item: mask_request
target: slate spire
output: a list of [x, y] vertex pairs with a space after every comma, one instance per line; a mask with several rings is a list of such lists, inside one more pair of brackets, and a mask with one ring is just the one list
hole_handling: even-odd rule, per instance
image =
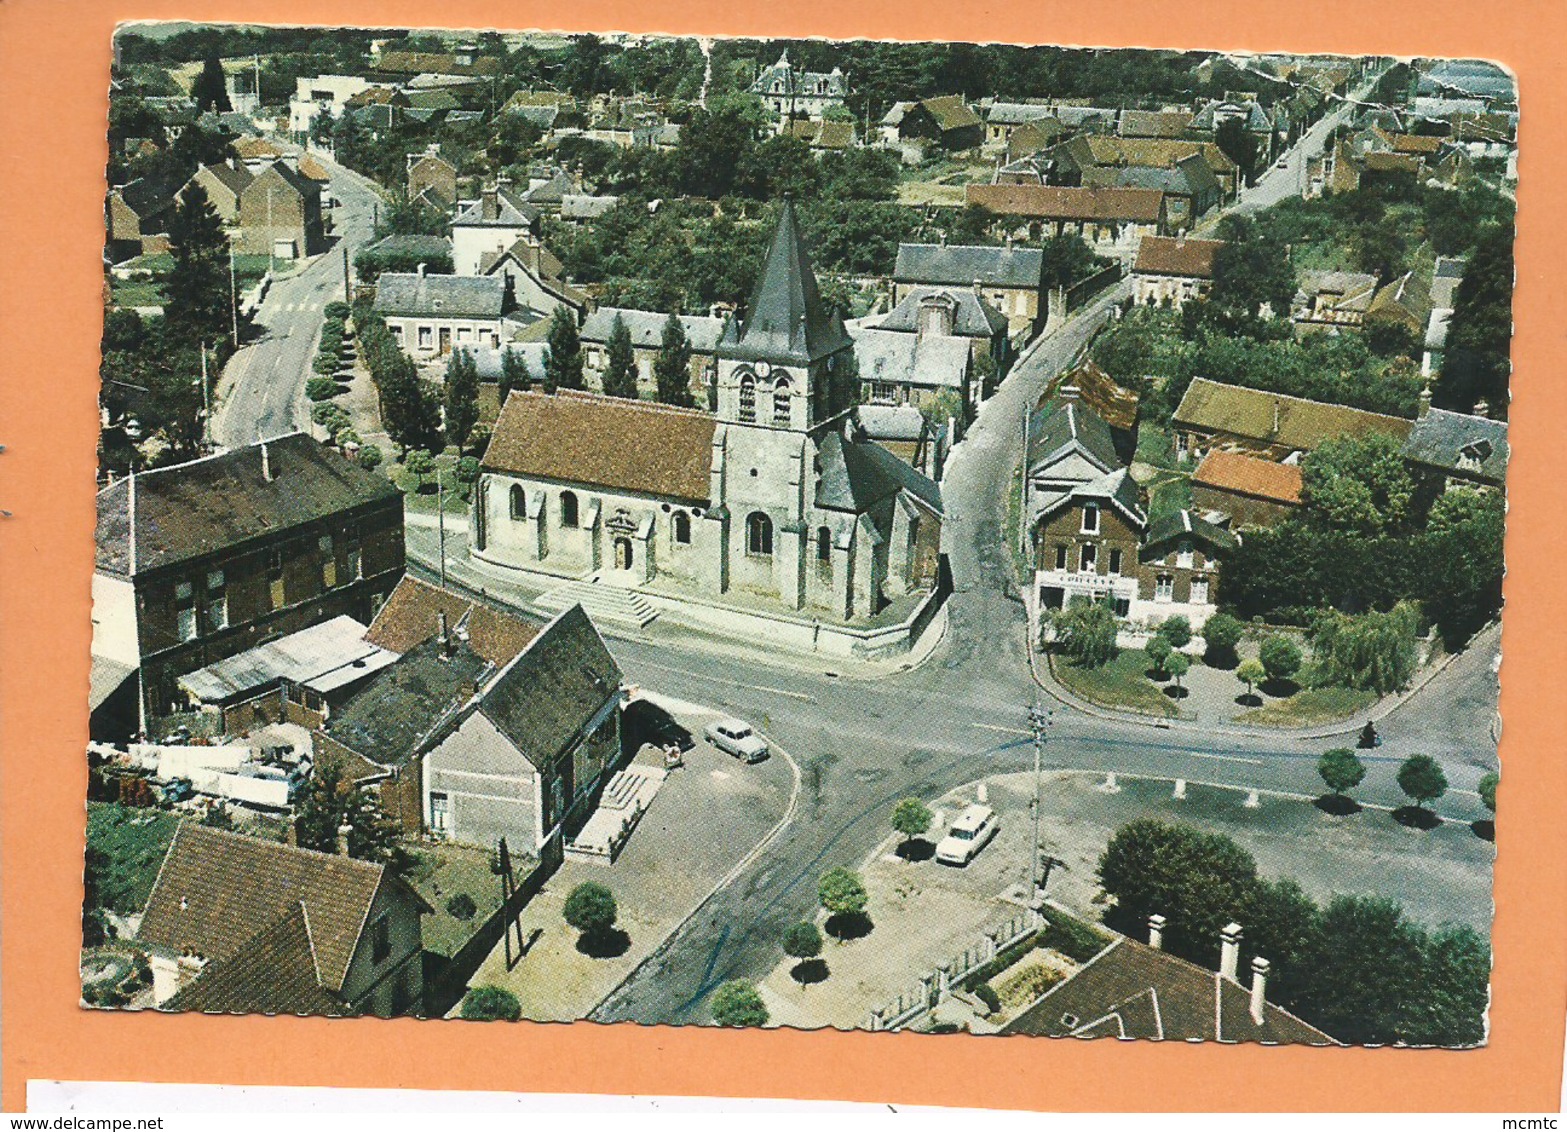
[[823, 304], [791, 198], [785, 197], [764, 267], [738, 331], [731, 324], [725, 343], [731, 356], [784, 362], [811, 363], [852, 345], [840, 318]]

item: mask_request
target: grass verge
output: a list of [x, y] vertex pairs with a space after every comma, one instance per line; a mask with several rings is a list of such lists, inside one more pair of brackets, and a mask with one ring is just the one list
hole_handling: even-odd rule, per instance
[[1306, 688], [1285, 699], [1270, 702], [1261, 707], [1246, 711], [1235, 717], [1237, 722], [1267, 726], [1291, 727], [1333, 722], [1352, 716], [1371, 706], [1378, 698], [1375, 692], [1337, 687]]
[[1051, 670], [1056, 678], [1072, 693], [1098, 706], [1164, 718], [1174, 718], [1180, 714], [1174, 702], [1164, 694], [1160, 686], [1149, 680], [1145, 674], [1148, 664], [1147, 658], [1138, 650], [1123, 650], [1113, 659], [1099, 668], [1083, 668], [1069, 660], [1050, 655]]

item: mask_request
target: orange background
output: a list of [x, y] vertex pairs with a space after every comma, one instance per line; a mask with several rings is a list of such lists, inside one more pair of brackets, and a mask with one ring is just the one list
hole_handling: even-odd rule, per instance
[[[568, 8], [482, 2], [282, 3], [13, 0], [0, 6], [0, 212], [7, 234], [0, 260], [0, 327], [8, 353], [0, 394], [0, 506], [16, 513], [0, 522], [0, 858], [4, 1110], [21, 1110], [27, 1078], [834, 1098], [945, 1105], [1088, 1110], [1557, 1110], [1567, 992], [1567, 824], [1561, 820], [1567, 780], [1557, 715], [1564, 599], [1555, 570], [1565, 560], [1560, 422], [1567, 420], [1562, 288], [1564, 215], [1567, 3], [1324, 3], [974, 3], [955, 5], [807, 0], [791, 5], [584, 0]], [[1512, 468], [1503, 690], [1505, 789], [1500, 826], [1491, 1045], [1477, 1052], [1344, 1051], [796, 1032], [740, 1032], [583, 1024], [561, 1026], [114, 1015], [76, 1008], [85, 759], [97, 354], [101, 307], [106, 106], [111, 32], [118, 18], [392, 26], [527, 27], [766, 36], [803, 35], [1484, 57], [1507, 63], [1519, 77], [1522, 109]]]

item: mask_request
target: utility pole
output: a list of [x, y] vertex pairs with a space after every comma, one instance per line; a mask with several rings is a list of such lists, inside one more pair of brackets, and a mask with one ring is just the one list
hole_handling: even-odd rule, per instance
[[232, 242], [229, 246], [229, 268], [231, 291], [231, 331], [234, 348], [238, 349], [239, 345], [237, 316], [237, 296], [235, 262]]
[[345, 239], [342, 248], [342, 264], [344, 295], [344, 299], [345, 303], [352, 303], [352, 295], [350, 289], [350, 284], [348, 254], [347, 244]]
[[1048, 728], [1053, 726], [1053, 710], [1042, 709], [1036, 704], [1029, 713], [1034, 749], [1034, 795], [1031, 805], [1033, 831], [1032, 836], [1028, 893], [1030, 907], [1037, 907], [1042, 897], [1042, 888], [1040, 884], [1041, 862], [1040, 829], [1042, 805], [1042, 763]]
[[201, 364], [201, 383], [203, 406], [202, 444], [204, 450], [209, 449], [211, 440], [211, 413], [207, 361], [207, 349], [206, 344], [204, 340], [199, 343]]
[[441, 470], [438, 465], [436, 469], [438, 490], [438, 512], [439, 556], [440, 566], [439, 570], [440, 586], [444, 590], [447, 584], [446, 571], [445, 537], [444, 516], [444, 483]]

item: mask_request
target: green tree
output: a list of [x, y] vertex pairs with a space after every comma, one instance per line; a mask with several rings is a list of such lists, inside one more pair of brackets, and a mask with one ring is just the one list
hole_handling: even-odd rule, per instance
[[1434, 802], [1447, 792], [1448, 784], [1445, 774], [1438, 762], [1429, 756], [1418, 754], [1409, 757], [1401, 765], [1397, 775], [1397, 782], [1401, 791], [1415, 802], [1417, 807], [1426, 808], [1427, 803]]
[[610, 396], [634, 399], [638, 397], [637, 374], [632, 339], [622, 317], [617, 311], [612, 323], [607, 346], [607, 364], [603, 377], [603, 391]]
[[579, 884], [569, 894], [563, 906], [563, 917], [569, 925], [578, 930], [585, 937], [598, 937], [608, 932], [614, 927], [618, 914], [618, 908], [613, 894], [603, 885], [591, 881]]
[[219, 59], [215, 56], [208, 56], [205, 60], [202, 69], [192, 82], [191, 95], [198, 112], [211, 110], [220, 113], [230, 113], [231, 105], [227, 93], [225, 78]]
[[673, 312], [666, 321], [663, 329], [660, 348], [654, 363], [654, 375], [657, 391], [657, 399], [664, 404], [690, 408], [693, 403], [690, 387], [690, 365], [692, 352], [683, 324]]
[[1488, 772], [1478, 783], [1477, 792], [1483, 805], [1494, 815], [1496, 811], [1496, 790], [1499, 783], [1499, 776], [1497, 772]]
[[1212, 967], [1217, 958], [1220, 928], [1238, 917], [1241, 903], [1258, 878], [1252, 856], [1226, 836], [1199, 831], [1192, 827], [1145, 817], [1124, 825], [1112, 836], [1098, 864], [1098, 883], [1116, 903], [1104, 919], [1119, 930], [1141, 934], [1151, 914], [1166, 916], [1165, 946], [1173, 953]]
[[507, 1021], [519, 1021], [521, 1017], [521, 1005], [515, 994], [506, 988], [490, 985], [481, 985], [468, 990], [461, 1003], [460, 1015], [463, 1020], [488, 1021], [500, 1020]]
[[759, 1027], [765, 1025], [769, 1019], [767, 1008], [755, 986], [743, 981], [731, 981], [718, 988], [713, 995], [710, 1008], [714, 1022], [719, 1026], [730, 1027]]
[[1383, 696], [1407, 686], [1413, 676], [1417, 662], [1418, 611], [1411, 602], [1401, 601], [1387, 612], [1372, 611], [1352, 617], [1328, 610], [1314, 621], [1310, 634], [1319, 682], [1371, 690]]
[[1172, 652], [1166, 663], [1166, 670], [1173, 680], [1177, 689], [1183, 688], [1181, 682], [1190, 669], [1190, 660], [1185, 654], [1178, 652]]
[[1153, 668], [1161, 677], [1168, 675], [1168, 665], [1174, 651], [1168, 639], [1156, 633], [1148, 642], [1144, 649], [1145, 654]]
[[1342, 436], [1327, 441], [1308, 454], [1302, 464], [1302, 500], [1309, 513], [1325, 527], [1368, 535], [1403, 529], [1408, 523], [1415, 486], [1402, 453], [1402, 442], [1389, 435], [1375, 432], [1364, 436]]
[[868, 893], [863, 882], [857, 873], [840, 865], [823, 874], [819, 882], [818, 893], [821, 906], [832, 915], [855, 915], [863, 913], [868, 903]]
[[1365, 766], [1350, 748], [1336, 748], [1327, 751], [1320, 757], [1317, 767], [1319, 775], [1334, 795], [1343, 796], [1363, 780], [1366, 772]]
[[417, 489], [422, 490], [424, 483], [424, 477], [435, 470], [434, 458], [428, 449], [419, 448], [408, 452], [404, 461], [405, 470], [416, 477]]
[[1408, 245], [1403, 228], [1399, 222], [1390, 217], [1385, 217], [1359, 225], [1351, 239], [1351, 250], [1357, 266], [1361, 271], [1377, 276], [1381, 284], [1387, 284], [1403, 273], [1408, 253]]
[[559, 305], [553, 312], [548, 332], [543, 381], [545, 392], [553, 394], [559, 389], [580, 390], [585, 388], [580, 338], [575, 320], [569, 308]]
[[1095, 255], [1082, 238], [1071, 234], [1063, 234], [1045, 240], [1041, 246], [1042, 272], [1042, 285], [1048, 289], [1068, 287], [1092, 274], [1098, 265]]
[[1106, 602], [1076, 601], [1055, 617], [1056, 645], [1062, 653], [1084, 667], [1095, 668], [1103, 665], [1116, 656], [1117, 622], [1114, 613]]
[[1172, 647], [1177, 650], [1185, 647], [1192, 639], [1192, 630], [1188, 618], [1183, 615], [1177, 615], [1164, 619], [1156, 629], [1156, 634], [1167, 640]]
[[1259, 650], [1259, 659], [1269, 681], [1277, 682], [1289, 680], [1299, 671], [1302, 661], [1302, 655], [1299, 646], [1287, 637], [1273, 636], [1263, 640]]
[[1246, 694], [1249, 699], [1254, 693], [1254, 686], [1266, 678], [1266, 670], [1260, 660], [1253, 658], [1248, 658], [1240, 663], [1236, 670], [1236, 676], [1245, 684], [1247, 689]]
[[211, 342], [226, 338], [231, 328], [228, 264], [229, 245], [219, 217], [201, 184], [192, 183], [179, 195], [168, 227], [173, 267], [166, 282], [165, 323], [167, 331], [193, 346], [200, 340]]
[[477, 366], [470, 351], [458, 348], [449, 356], [445, 386], [444, 422], [447, 441], [461, 449], [466, 443], [479, 417], [478, 397], [480, 384]]
[[334, 760], [324, 760], [316, 765], [312, 776], [303, 787], [296, 805], [295, 832], [299, 847], [336, 854], [340, 829], [347, 825], [347, 849], [349, 857], [385, 864], [396, 873], [406, 872], [413, 864], [412, 858], [404, 849], [397, 829], [382, 810], [374, 794], [358, 787]]
[[499, 402], [503, 407], [512, 390], [526, 390], [530, 388], [533, 380], [526, 359], [520, 350], [505, 349], [502, 354], [502, 370], [499, 382]]
[[786, 954], [803, 962], [820, 957], [823, 945], [823, 936], [814, 923], [803, 921], [791, 926], [784, 934], [782, 941], [783, 948]]
[[932, 824], [933, 816], [929, 808], [918, 798], [911, 797], [900, 800], [893, 809], [891, 823], [895, 831], [903, 835], [905, 841], [911, 841], [925, 834]]
[[1214, 141], [1221, 151], [1234, 162], [1247, 185], [1254, 184], [1260, 155], [1259, 141], [1246, 130], [1244, 121], [1239, 118], [1228, 118], [1215, 130]]
[[1338, 1039], [1353, 1044], [1396, 1042], [1405, 1038], [1410, 1005], [1422, 999], [1421, 981], [1425, 955], [1423, 932], [1404, 918], [1399, 904], [1381, 897], [1336, 896], [1322, 912], [1318, 929], [1309, 936], [1303, 959], [1302, 1017]]
[[1249, 316], [1258, 316], [1266, 304], [1275, 318], [1287, 316], [1297, 287], [1295, 272], [1284, 244], [1274, 236], [1263, 233], [1250, 218], [1231, 215], [1220, 221], [1217, 234], [1224, 243], [1215, 253], [1212, 268], [1213, 282], [1208, 298], [1217, 307], [1224, 308]]
[[360, 465], [368, 470], [374, 470], [383, 462], [383, 454], [380, 448], [372, 443], [361, 447], [358, 453], [357, 458]]
[[1514, 268], [1512, 224], [1494, 226], [1479, 241], [1457, 289], [1441, 374], [1433, 392], [1433, 403], [1444, 408], [1471, 413], [1480, 401], [1486, 402], [1490, 413], [1505, 420], [1508, 411]]
[[1205, 662], [1216, 667], [1228, 667], [1236, 663], [1236, 649], [1243, 635], [1244, 629], [1241, 622], [1230, 614], [1216, 613], [1209, 617], [1204, 624], [1202, 632], [1205, 649]]

